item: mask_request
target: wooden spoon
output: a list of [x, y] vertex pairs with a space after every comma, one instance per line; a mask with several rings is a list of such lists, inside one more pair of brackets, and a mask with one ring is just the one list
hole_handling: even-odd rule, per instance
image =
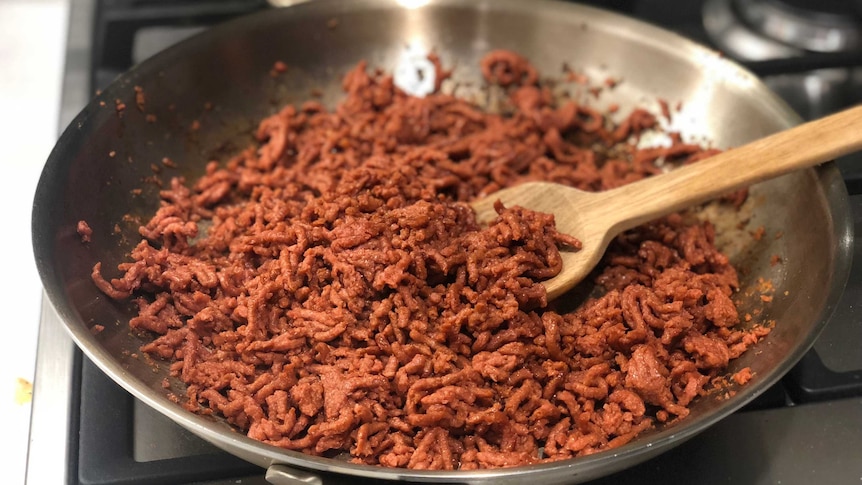
[[506, 207], [517, 206], [554, 215], [558, 231], [578, 238], [584, 245], [579, 251], [561, 251], [563, 266], [558, 275], [544, 282], [550, 300], [569, 290], [587, 276], [600, 260], [611, 240], [621, 232], [668, 214], [682, 210], [755, 183], [799, 169], [810, 167], [862, 149], [862, 105], [791, 128], [661, 175], [651, 177], [608, 191], [592, 193], [549, 182], [529, 182], [499, 191], [471, 203], [480, 222], [488, 222], [497, 216], [492, 205], [499, 199]]

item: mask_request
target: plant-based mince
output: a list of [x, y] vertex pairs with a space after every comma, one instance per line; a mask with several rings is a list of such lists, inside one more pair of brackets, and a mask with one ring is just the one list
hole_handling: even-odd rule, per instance
[[472, 469], [514, 466], [585, 455], [621, 446], [652, 426], [685, 418], [693, 400], [711, 390], [730, 362], [770, 331], [765, 326], [743, 327], [731, 296], [738, 286], [737, 271], [714, 245], [714, 226], [672, 215], [620, 235], [591, 279], [602, 291], [574, 309], [565, 309], [566, 295], [549, 304], [541, 282], [561, 270], [560, 252], [579, 248], [578, 236], [557, 233], [553, 216], [498, 204], [498, 218], [480, 227], [468, 202], [523, 181], [546, 180], [593, 191], [613, 188], [661, 172], [656, 163], [687, 164], [716, 153], [674, 137], [670, 147], [636, 148], [638, 135], [658, 126], [654, 115], [637, 108], [615, 125], [599, 111], [571, 100], [556, 101], [527, 60], [509, 51], [493, 51], [481, 63], [487, 82], [506, 88], [511, 109], [492, 114], [463, 99], [437, 92], [420, 99], [398, 90], [390, 76], [359, 65], [342, 80], [346, 98], [331, 112], [315, 101], [285, 107], [259, 124], [256, 142], [224, 164], [210, 163], [204, 176], [190, 184], [178, 177], [161, 193], [161, 208], [140, 230], [141, 241], [119, 267], [120, 277], [108, 281], [96, 264], [92, 280], [112, 299], [132, 298], [140, 308], [130, 327], [154, 338], [140, 350], [171, 363], [171, 374], [186, 384], [185, 394], [173, 396], [193, 413], [222, 416], [252, 438], [286, 449], [327, 457], [347, 453], [354, 463], [421, 469]]

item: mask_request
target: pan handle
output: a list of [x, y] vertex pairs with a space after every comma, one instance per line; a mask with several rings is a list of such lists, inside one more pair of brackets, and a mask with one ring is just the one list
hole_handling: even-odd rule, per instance
[[271, 465], [267, 470], [265, 476], [266, 481], [274, 485], [323, 485], [322, 479], [317, 475], [297, 469], [288, 467], [284, 465]]

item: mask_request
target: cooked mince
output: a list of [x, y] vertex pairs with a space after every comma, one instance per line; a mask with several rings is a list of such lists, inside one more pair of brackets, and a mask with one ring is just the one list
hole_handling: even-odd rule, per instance
[[506, 87], [512, 107], [503, 114], [489, 113], [465, 100], [439, 93], [416, 99], [395, 88], [391, 75], [368, 72], [364, 61], [344, 77], [345, 99], [331, 112], [315, 101], [287, 107], [259, 123], [256, 142], [222, 165], [210, 162], [203, 177], [189, 184], [177, 177], [161, 195], [161, 208], [140, 230], [142, 239], [119, 269], [121, 277], [107, 281], [96, 264], [93, 281], [112, 299], [133, 298], [139, 309], [130, 326], [154, 338], [140, 350], [171, 362], [171, 373], [187, 385], [181, 401], [190, 411], [221, 416], [256, 440], [314, 455], [348, 454], [354, 463], [421, 469], [471, 469], [514, 466], [585, 455], [623, 445], [659, 422], [685, 418], [694, 399], [710, 391], [712, 379], [725, 374], [728, 363], [769, 331], [765, 328], [743, 329], [732, 296], [738, 285], [737, 272], [714, 244], [714, 226], [673, 215], [624, 233], [615, 240], [593, 278], [602, 295], [565, 311], [566, 297], [548, 303], [542, 281], [561, 270], [559, 250], [574, 250], [579, 241], [556, 231], [553, 216], [498, 204], [499, 217], [485, 228], [477, 225], [468, 201], [524, 181], [547, 180], [594, 191], [613, 188], [661, 172], [655, 162], [687, 164], [715, 153], [676, 138], [670, 148], [636, 148], [635, 139], [645, 130], [657, 128], [655, 116], [637, 108], [616, 125], [597, 110], [570, 100], [557, 104], [529, 61], [511, 52], [495, 50], [480, 63], [487, 81]]
[[91, 228], [88, 223], [84, 220], [79, 220], [76, 226], [76, 231], [80, 237], [82, 243], [86, 243], [91, 242], [93, 232]]

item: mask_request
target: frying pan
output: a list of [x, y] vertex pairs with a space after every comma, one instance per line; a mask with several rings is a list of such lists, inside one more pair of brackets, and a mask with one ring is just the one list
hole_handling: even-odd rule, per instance
[[[94, 363], [137, 398], [204, 439], [233, 454], [268, 469], [267, 476], [273, 483], [318, 483], [330, 473], [377, 479], [454, 483], [572, 483], [596, 478], [639, 463], [688, 439], [749, 402], [787, 372], [808, 349], [833, 310], [848, 275], [852, 235], [846, 190], [833, 163], [756, 185], [741, 211], [705, 210], [719, 228], [719, 244], [741, 270], [741, 312], [762, 312], [760, 319], [778, 322], [767, 338], [730, 365], [730, 372], [750, 366], [755, 377], [731, 396], [706, 396], [693, 403], [690, 416], [675, 425], [657, 427], [622, 447], [589, 456], [546, 464], [480, 471], [419, 471], [366, 466], [282, 450], [247, 438], [223, 421], [191, 414], [169, 400], [161, 382], [168, 374], [165, 362], [151, 362], [137, 355], [143, 339], [129, 331], [127, 322], [135, 309], [101, 295], [89, 277], [94, 263], [101, 260], [108, 277], [138, 239], [136, 228], [158, 208], [158, 180], [180, 175], [191, 179], [203, 173], [207, 161], [222, 160], [249, 143], [257, 121], [286, 103], [306, 101], [315, 88], [330, 107], [340, 98], [340, 77], [361, 59], [391, 72], [418, 50], [435, 50], [455, 72], [443, 89], [457, 88], [457, 95], [488, 101], [480, 86], [479, 59], [491, 49], [510, 48], [529, 58], [542, 73], [559, 76], [563, 62], [596, 81], [610, 77], [623, 81], [613, 90], [588, 100], [601, 109], [615, 102], [623, 114], [637, 105], [659, 111], [658, 98], [681, 107], [668, 128], [680, 131], [685, 138], [729, 148], [798, 123], [798, 117], [751, 74], [718, 55], [676, 35], [622, 16], [583, 6], [543, 1], [491, 0], [374, 0], [330, 1], [322, 0], [244, 17], [209, 30], [167, 50], [128, 71], [92, 100], [62, 134], [46, 164], [34, 199], [32, 232], [36, 262], [46, 291], [73, 339]], [[83, 245], [75, 225], [85, 219], [93, 230], [92, 242]], [[772, 303], [762, 303], [758, 286], [769, 280], [775, 289]], [[277, 59], [289, 65], [288, 72], [275, 77], [268, 74]], [[137, 109], [134, 87], [142, 87], [146, 105]], [[768, 236], [758, 240], [749, 235], [761, 225]], [[177, 168], [160, 167], [163, 157], [176, 161]], [[772, 255], [781, 255], [783, 264], [770, 265]], [[105, 326], [98, 334], [90, 330], [95, 324]]]

